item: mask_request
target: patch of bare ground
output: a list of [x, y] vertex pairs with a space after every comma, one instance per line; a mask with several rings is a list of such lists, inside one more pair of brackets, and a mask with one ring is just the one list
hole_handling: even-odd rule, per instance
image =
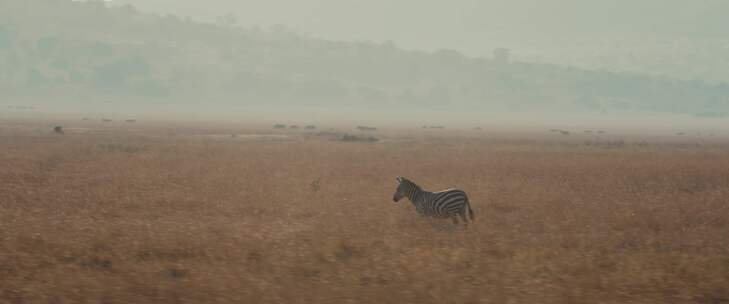
[[[180, 303], [345, 303], [724, 303], [729, 301], [729, 211], [729, 145], [656, 145], [588, 146], [580, 139], [547, 139], [471, 136], [421, 134], [417, 131], [378, 135], [392, 139], [376, 143], [347, 143], [316, 138], [279, 142], [247, 140], [210, 140], [201, 134], [259, 134], [228, 129], [158, 126], [141, 133], [121, 132], [56, 135], [5, 130], [0, 145], [0, 303]], [[470, 196], [477, 219], [466, 228], [416, 216], [411, 204], [391, 202], [397, 175], [408, 176], [428, 189], [463, 188]]]

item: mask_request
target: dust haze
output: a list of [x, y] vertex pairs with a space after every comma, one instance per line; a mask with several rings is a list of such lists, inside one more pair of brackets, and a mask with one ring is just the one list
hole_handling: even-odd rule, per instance
[[[726, 1], [628, 0], [501, 1], [327, 0], [124, 0], [102, 1], [42, 0], [0, 0], [0, 303], [729, 303], [729, 87], [729, 6]], [[456, 219], [466, 202], [474, 217]], [[429, 194], [458, 188], [457, 195]]]
[[469, 126], [484, 124], [517, 125], [521, 122], [545, 126], [559, 123], [583, 127], [583, 122], [599, 122], [601, 126], [665, 126], [665, 121], [677, 122], [676, 128], [711, 128], [722, 126], [729, 109], [726, 27], [727, 21], [718, 13], [727, 7], [724, 1], [612, 1], [563, 1], [546, 3], [542, 1], [460, 1], [449, 5], [438, 1], [205, 1], [122, 0], [108, 1], [32, 1], [5, 0], [0, 5], [0, 87], [4, 92], [2, 116], [27, 115], [14, 109], [32, 105], [36, 113], [129, 113], [150, 117], [253, 120], [266, 123], [301, 118], [413, 125], [433, 123]]

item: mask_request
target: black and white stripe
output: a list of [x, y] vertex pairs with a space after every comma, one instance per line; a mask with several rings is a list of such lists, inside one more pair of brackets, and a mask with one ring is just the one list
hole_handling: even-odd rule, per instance
[[451, 218], [455, 224], [457, 224], [459, 215], [463, 221], [467, 223], [466, 213], [468, 212], [470, 220], [474, 221], [474, 214], [471, 208], [467, 195], [463, 190], [457, 189], [450, 189], [437, 192], [431, 192], [425, 191], [415, 183], [403, 177], [397, 177], [398, 187], [393, 196], [393, 200], [397, 202], [404, 197], [407, 197], [413, 204], [419, 214], [426, 216], [442, 218]]

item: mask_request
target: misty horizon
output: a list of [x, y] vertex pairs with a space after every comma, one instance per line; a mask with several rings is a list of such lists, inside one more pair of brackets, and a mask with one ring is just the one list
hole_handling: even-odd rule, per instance
[[[334, 0], [278, 1], [249, 0], [243, 1], [218, 0], [201, 3], [194, 1], [144, 0], [112, 0], [117, 5], [131, 4], [141, 9], [162, 14], [171, 14], [214, 23], [224, 16], [232, 17], [235, 24], [246, 27], [270, 27], [280, 25], [307, 36], [336, 40], [390, 42], [407, 49], [433, 51], [440, 49], [454, 49], [470, 56], [490, 57], [495, 48], [510, 48], [515, 60], [560, 64], [619, 71], [632, 71], [685, 79], [695, 78], [721, 82], [729, 81], [728, 62], [723, 55], [729, 48], [729, 23], [722, 12], [729, 11], [729, 2], [713, 0], [691, 1], [663, 1], [653, 0], [631, 1], [580, 1], [572, 0], [550, 1], [523, 0], [510, 2], [461, 0], [449, 5], [438, 1], [338, 1]], [[694, 63], [674, 61], [679, 55]]]
[[[378, 2], [314, 0], [295, 2], [228, 1], [208, 2], [149, 0], [80, 1], [52, 0], [37, 2], [9, 0], [0, 3], [0, 87], [6, 90], [5, 106], [32, 104], [48, 111], [105, 111], [151, 113], [205, 113], [224, 116], [247, 109], [260, 113], [306, 113], [331, 119], [347, 117], [384, 122], [406, 121], [397, 113], [420, 113], [425, 117], [476, 122], [480, 119], [538, 117], [543, 121], [615, 121], [628, 119], [666, 124], [658, 116], [682, 116], [681, 121], [704, 121], [703, 125], [718, 125], [729, 115], [729, 74], [719, 53], [725, 47], [723, 19], [713, 18], [724, 4], [716, 0], [692, 3], [644, 1], [633, 4], [565, 1], [551, 4], [525, 0], [512, 3], [461, 1], [458, 6], [426, 1], [416, 7], [412, 1], [392, 3]], [[662, 14], [644, 15], [651, 9], [663, 8]]]
[[729, 0], [100, 0], [0, 0], [0, 303], [705, 303], [729, 303], [729, 78]]

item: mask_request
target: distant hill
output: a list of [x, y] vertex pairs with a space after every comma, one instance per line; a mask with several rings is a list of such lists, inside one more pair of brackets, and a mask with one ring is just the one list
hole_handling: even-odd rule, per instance
[[255, 29], [237, 28], [223, 19], [217, 24], [198, 23], [170, 15], [164, 16], [142, 13], [130, 6], [108, 8], [103, 1], [77, 2], [66, 0], [2, 0], [0, 4], [0, 89], [8, 100], [28, 100], [59, 103], [68, 101], [141, 103], [156, 102], [214, 105], [221, 104], [281, 105], [422, 107], [436, 109], [455, 108], [465, 110], [574, 110], [595, 112], [632, 111], [696, 114], [706, 117], [723, 117], [729, 110], [729, 86], [677, 80], [644, 75], [593, 71], [551, 65], [509, 62], [507, 58], [470, 58], [450, 49], [430, 53], [402, 50], [389, 43], [349, 43], [310, 38], [289, 31], [285, 28]]
[[397, 45], [412, 49], [433, 50], [444, 47], [457, 49], [473, 56], [490, 56], [495, 48], [508, 47], [520, 61], [563, 64], [589, 69], [603, 69], [613, 71], [628, 71], [687, 80], [698, 79], [713, 82], [729, 82], [729, 18], [725, 17], [729, 9], [729, 0], [553, 0], [450, 0], [369, 0], [365, 1], [327, 0], [111, 0], [116, 5], [131, 3], [146, 11], [175, 14], [210, 21], [218, 20], [222, 16], [233, 16], [237, 24], [247, 26], [282, 24], [317, 37], [338, 40], [352, 40], [396, 41]]

